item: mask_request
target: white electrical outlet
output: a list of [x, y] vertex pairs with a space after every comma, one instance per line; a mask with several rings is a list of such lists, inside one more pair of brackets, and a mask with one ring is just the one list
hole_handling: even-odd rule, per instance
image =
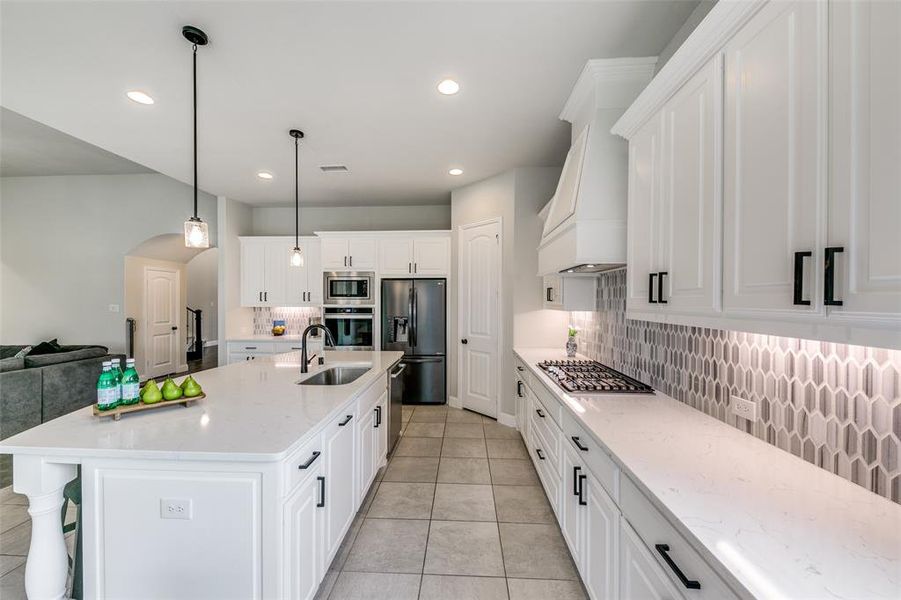
[[166, 519], [181, 519], [188, 520], [192, 519], [192, 501], [189, 499], [163, 498], [160, 501], [160, 508], [161, 518]]
[[733, 395], [731, 399], [730, 411], [735, 415], [753, 422], [757, 421], [757, 405], [755, 402]]

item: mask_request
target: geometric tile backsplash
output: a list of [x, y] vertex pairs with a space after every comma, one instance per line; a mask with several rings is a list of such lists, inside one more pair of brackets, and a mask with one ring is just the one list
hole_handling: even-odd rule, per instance
[[253, 335], [267, 335], [271, 333], [274, 320], [285, 320], [286, 335], [300, 335], [310, 323], [311, 317], [320, 317], [320, 309], [311, 307], [253, 307]]
[[[625, 269], [600, 275], [596, 312], [571, 312], [572, 324], [579, 329], [579, 352], [632, 376], [672, 397], [884, 497], [901, 504], [901, 469], [898, 464], [901, 439], [901, 351], [704, 328], [625, 319], [626, 285]], [[754, 401], [759, 408], [756, 423], [735, 416], [728, 410], [730, 396], [734, 394]]]

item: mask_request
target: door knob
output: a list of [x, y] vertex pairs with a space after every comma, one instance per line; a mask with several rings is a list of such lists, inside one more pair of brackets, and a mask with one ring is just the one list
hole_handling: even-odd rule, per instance
[[179, 328], [176, 326], [172, 326], [171, 329], [173, 331], [177, 330]]
[[461, 340], [461, 343], [464, 344], [468, 344], [468, 339], [465, 339], [465, 338]]

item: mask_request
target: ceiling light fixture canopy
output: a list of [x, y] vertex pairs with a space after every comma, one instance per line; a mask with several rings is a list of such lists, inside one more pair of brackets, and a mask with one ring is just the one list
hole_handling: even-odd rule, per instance
[[457, 82], [451, 79], [445, 79], [438, 84], [437, 88], [440, 93], [444, 95], [453, 95], [459, 92], [460, 86]]
[[290, 257], [290, 265], [294, 267], [303, 267], [305, 262], [303, 253], [299, 245], [299, 140], [305, 136], [302, 131], [295, 129], [291, 129], [288, 134], [294, 139], [295, 153], [295, 247], [292, 249]]
[[182, 35], [192, 44], [193, 86], [193, 172], [194, 176], [193, 195], [193, 214], [184, 224], [185, 246], [189, 248], [210, 248], [208, 224], [198, 216], [197, 152], [197, 47], [206, 45], [209, 41], [207, 36], [202, 30], [189, 25], [182, 28]]

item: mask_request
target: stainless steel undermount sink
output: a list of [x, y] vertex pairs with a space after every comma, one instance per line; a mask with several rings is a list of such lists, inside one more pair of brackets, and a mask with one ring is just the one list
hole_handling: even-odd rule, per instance
[[360, 366], [333, 366], [325, 369], [303, 380], [296, 382], [300, 385], [342, 385], [351, 383], [369, 371], [370, 367]]

